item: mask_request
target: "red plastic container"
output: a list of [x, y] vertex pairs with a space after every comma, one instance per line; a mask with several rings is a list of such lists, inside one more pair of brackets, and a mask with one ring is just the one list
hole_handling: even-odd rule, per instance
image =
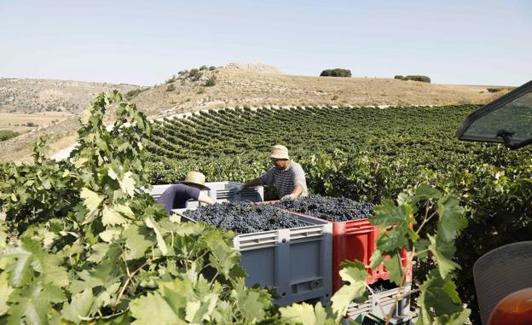
[[[333, 293], [342, 287], [343, 282], [339, 273], [343, 261], [348, 260], [357, 260], [363, 263], [366, 267], [368, 272], [367, 283], [370, 284], [380, 280], [389, 280], [390, 274], [382, 264], [372, 270], [370, 267], [370, 260], [372, 255], [376, 249], [379, 232], [377, 227], [371, 224], [367, 218], [362, 219], [358, 219], [341, 222], [332, 222], [333, 226], [333, 258], [332, 262], [333, 268]], [[406, 280], [410, 283], [412, 276], [412, 265], [407, 266], [408, 260], [407, 251], [403, 249], [401, 253], [402, 268], [406, 268]]]
[[[350, 260], [357, 260], [361, 262], [365, 265], [368, 272], [367, 283], [371, 284], [379, 280], [389, 280], [390, 276], [383, 264], [380, 265], [373, 270], [370, 267], [370, 258], [376, 249], [379, 232], [377, 227], [371, 224], [367, 218], [338, 222], [329, 221], [332, 225], [333, 232], [332, 273], [332, 281], [333, 293], [343, 286], [343, 282], [339, 273], [343, 261]], [[412, 272], [412, 264], [407, 268], [407, 250], [401, 251], [401, 258], [403, 266], [406, 270], [406, 280], [411, 282]]]
[[[332, 259], [332, 283], [333, 293], [343, 286], [343, 282], [339, 273], [343, 261], [348, 260], [357, 260], [361, 262], [365, 265], [368, 272], [367, 283], [370, 284], [380, 280], [389, 280], [390, 276], [383, 264], [372, 270], [370, 267], [370, 259], [376, 248], [377, 240], [379, 233], [378, 228], [370, 223], [367, 218], [338, 222], [329, 221], [332, 225], [333, 246]], [[410, 283], [412, 276], [412, 265], [407, 266], [407, 251], [403, 249], [401, 256], [403, 268], [406, 268], [406, 280]], [[290, 211], [292, 213], [314, 218], [320, 219], [316, 217]], [[276, 202], [274, 201], [262, 202], [260, 204], [268, 204]]]
[[339, 274], [341, 267], [341, 263], [346, 260], [357, 260], [363, 263], [368, 268], [368, 283], [372, 283], [386, 275], [383, 267], [379, 266], [376, 270], [372, 271], [369, 267], [371, 256], [376, 248], [376, 241], [378, 236], [378, 232], [377, 228], [369, 223], [368, 219], [358, 219], [342, 222], [332, 222], [333, 226], [333, 256], [332, 260], [333, 270], [333, 291], [337, 291], [343, 284], [342, 280]]

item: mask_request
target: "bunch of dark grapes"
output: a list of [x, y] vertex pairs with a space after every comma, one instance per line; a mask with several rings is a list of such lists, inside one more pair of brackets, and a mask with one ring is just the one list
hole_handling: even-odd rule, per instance
[[222, 229], [231, 230], [239, 234], [243, 234], [264, 231], [307, 226], [308, 224], [298, 219], [297, 217], [270, 205], [258, 205], [243, 202], [241, 203], [231, 203], [217, 204], [210, 206], [202, 206], [195, 210], [189, 210], [183, 213], [185, 217], [210, 224]]
[[323, 219], [335, 222], [347, 221], [349, 220], [367, 218], [372, 215], [373, 207], [372, 203], [361, 203], [350, 199], [338, 197], [328, 197], [316, 195], [310, 195], [310, 196], [290, 201], [281, 201], [273, 205], [290, 211], [291, 211], [313, 216]]

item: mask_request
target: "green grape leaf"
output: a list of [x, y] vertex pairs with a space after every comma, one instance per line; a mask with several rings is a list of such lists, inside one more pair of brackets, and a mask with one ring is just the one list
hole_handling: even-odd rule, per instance
[[120, 187], [123, 192], [130, 196], [133, 196], [135, 192], [135, 187], [136, 183], [133, 177], [133, 174], [129, 171], [127, 172], [126, 172], [121, 180], [119, 180]]
[[201, 296], [201, 301], [188, 301], [185, 308], [186, 320], [192, 323], [200, 323], [203, 321], [208, 321], [210, 320], [216, 306], [218, 299], [218, 295], [214, 293], [210, 293]]
[[132, 300], [130, 304], [131, 315], [135, 318], [134, 325], [168, 324], [188, 324], [178, 316], [170, 306], [166, 300], [157, 292], [153, 293], [148, 293], [148, 295]]
[[204, 237], [205, 242], [207, 246], [211, 253], [209, 258], [210, 264], [214, 267], [225, 276], [228, 277], [231, 270], [238, 264], [240, 255], [232, 246], [227, 245], [220, 231], [209, 231]]
[[464, 216], [465, 212], [464, 208], [459, 205], [459, 201], [455, 198], [450, 196], [446, 196], [438, 201], [438, 211], [439, 215], [438, 230], [438, 234], [443, 240], [448, 242], [456, 239], [460, 233], [467, 225], [467, 220]]
[[377, 225], [382, 228], [385, 228], [389, 226], [405, 226], [407, 222], [407, 218], [412, 214], [412, 209], [409, 204], [404, 204], [398, 207], [392, 200], [388, 199], [384, 199], [381, 204], [375, 207], [374, 215], [368, 219], [372, 224]]
[[117, 239], [119, 238], [121, 233], [121, 229], [119, 228], [110, 228], [106, 230], [99, 233], [98, 235], [103, 241], [107, 243], [111, 243], [112, 241]]
[[106, 204], [103, 208], [102, 215], [102, 223], [104, 226], [111, 225], [119, 225], [127, 223], [127, 220], [118, 212], [112, 207], [108, 207]]
[[370, 266], [373, 270], [374, 269], [382, 263], [384, 259], [382, 251], [378, 249], [376, 249], [372, 255], [370, 259]]
[[265, 318], [265, 309], [270, 307], [271, 303], [268, 300], [268, 303], [265, 302], [263, 297], [258, 292], [251, 289], [246, 288], [244, 278], [237, 278], [234, 282], [234, 287], [232, 295], [235, 298], [238, 310], [240, 311], [243, 317], [248, 323], [252, 323], [260, 321]]
[[316, 325], [333, 325], [337, 323], [332, 318], [328, 318], [328, 314], [321, 304], [322, 303], [318, 303], [313, 307], [312, 305], [305, 303], [299, 303], [280, 308], [281, 318], [282, 316], [283, 320], [291, 324]]
[[[47, 254], [39, 259], [41, 267], [39, 272], [41, 273], [43, 284], [51, 283], [60, 287], [66, 287], [69, 283], [69, 276], [67, 270], [63, 267], [59, 265], [61, 262], [60, 256], [52, 255]], [[34, 269], [36, 264], [34, 263]]]
[[420, 239], [419, 241], [415, 242], [414, 247], [415, 245], [416, 257], [423, 260], [425, 260], [428, 256], [428, 246], [430, 245], [430, 241], [425, 239]]
[[153, 229], [156, 235], [157, 243], [158, 247], [163, 255], [167, 255], [168, 253], [168, 249], [160, 230], [156, 222], [150, 217], [148, 217], [144, 219], [144, 221], [147, 227]]
[[81, 190], [80, 197], [84, 200], [84, 204], [90, 212], [92, 212], [98, 209], [99, 205], [101, 204], [104, 199], [104, 197], [99, 195], [99, 194], [85, 187]]
[[135, 215], [131, 208], [125, 205], [121, 204], [118, 204], [113, 207], [115, 211], [119, 212], [120, 213], [124, 216], [131, 219], [135, 219]]
[[417, 186], [414, 194], [412, 197], [411, 203], [414, 204], [420, 201], [432, 199], [434, 198], [437, 199], [441, 198], [442, 194], [440, 191], [434, 188], [427, 184], [422, 184], [418, 186]]
[[102, 260], [106, 254], [109, 248], [109, 244], [105, 243], [97, 243], [91, 246], [91, 255], [86, 259], [89, 261], [94, 263], [98, 263], [102, 261]]
[[366, 286], [365, 281], [367, 277], [367, 272], [363, 264], [358, 261], [351, 261], [343, 264], [348, 267], [345, 267], [340, 271], [340, 275], [343, 281], [350, 283], [342, 287], [331, 297], [332, 309], [338, 321], [344, 316], [350, 303], [357, 299], [364, 297], [366, 290]]
[[93, 294], [91, 289], [85, 289], [83, 292], [75, 294], [72, 297], [71, 302], [64, 305], [61, 314], [63, 319], [67, 320], [76, 324], [82, 323], [82, 319], [79, 317], [87, 317], [93, 305], [95, 298]]
[[400, 254], [397, 253], [392, 256], [384, 261], [384, 264], [390, 275], [390, 280], [399, 286], [403, 285], [403, 271], [402, 267]]
[[20, 287], [29, 283], [33, 276], [33, 271], [31, 265], [33, 258], [32, 253], [23, 247], [19, 246], [17, 247], [7, 247], [5, 251], [4, 256], [9, 257], [14, 257], [15, 261], [8, 264], [7, 271], [10, 275], [9, 282], [11, 286], [16, 287]]
[[126, 240], [125, 246], [129, 249], [125, 259], [129, 260], [136, 259], [144, 257], [147, 249], [151, 247], [154, 243], [150, 240], [146, 239], [145, 234], [141, 233], [142, 229], [136, 225], [130, 225], [124, 233]]
[[377, 240], [377, 247], [385, 254], [393, 254], [399, 251], [408, 244], [408, 240], [406, 236], [407, 228], [393, 228], [395, 229], [384, 232], [380, 235]]
[[442, 278], [445, 278], [456, 269], [461, 267], [451, 259], [454, 257], [455, 248], [452, 243], [445, 242], [439, 239], [439, 234], [435, 237], [428, 235], [430, 243], [428, 247], [430, 251], [434, 256], [437, 262], [437, 266]]
[[420, 287], [421, 291], [418, 301], [418, 305], [420, 309], [420, 316], [416, 324], [447, 324], [440, 321], [449, 320], [453, 319], [455, 321], [459, 319], [467, 318], [469, 311], [463, 307], [454, 284], [450, 278], [443, 279], [437, 270], [431, 270]]
[[35, 281], [31, 285], [14, 291], [9, 298], [10, 308], [8, 314], [7, 324], [48, 324], [48, 318], [47, 313], [51, 308], [51, 304], [63, 302], [66, 298], [61, 289], [51, 284], [44, 285], [39, 281]]
[[16, 261], [9, 264], [7, 271], [10, 275], [10, 284], [15, 287], [20, 287], [29, 283], [36, 276], [35, 272], [39, 273], [44, 284], [51, 283], [61, 287], [68, 285], [69, 281], [67, 272], [65, 268], [61, 266], [61, 258], [56, 255], [47, 254], [41, 247], [39, 242], [26, 238], [20, 239], [20, 246], [14, 247], [8, 247], [5, 251], [4, 256], [14, 258]]
[[8, 281], [8, 276], [7, 272], [4, 272], [0, 274], [0, 317], [5, 314], [6, 314], [9, 308], [7, 304], [9, 296], [14, 290], [13, 288], [9, 286]]
[[189, 301], [186, 303], [185, 312], [185, 319], [187, 322], [194, 323], [198, 323], [200, 322], [202, 318], [202, 314], [200, 312], [201, 306], [201, 302], [199, 301]]

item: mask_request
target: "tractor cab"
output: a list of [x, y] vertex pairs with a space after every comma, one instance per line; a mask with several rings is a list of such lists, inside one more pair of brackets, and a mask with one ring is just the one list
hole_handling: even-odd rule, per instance
[[[532, 241], [523, 241], [502, 246], [486, 253], [477, 260], [473, 268], [475, 286], [482, 323], [486, 325], [519, 324], [532, 324]], [[456, 134], [459, 140], [501, 143], [511, 149], [521, 148], [532, 143], [532, 80], [470, 114], [461, 125]]]

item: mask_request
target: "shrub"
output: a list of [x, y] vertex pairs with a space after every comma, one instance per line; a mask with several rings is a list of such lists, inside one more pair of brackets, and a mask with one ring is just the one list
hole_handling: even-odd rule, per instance
[[401, 75], [397, 75], [393, 77], [395, 78], [393, 79], [404, 80], [405, 80], [405, 77]]
[[216, 81], [217, 81], [216, 75], [212, 75], [206, 82], [205, 85], [205, 87], [211, 87], [215, 85], [216, 85]]
[[431, 83], [431, 79], [427, 76], [419, 75], [408, 75], [402, 80], [409, 80], [422, 82]]
[[210, 66], [209, 69], [211, 71], [215, 70], [217, 68], [214, 66]]
[[131, 90], [126, 93], [126, 97], [128, 100], [133, 98], [140, 94], [141, 93], [149, 89], [149, 87], [147, 88], [138, 88]]
[[174, 75], [169, 79], [164, 82], [167, 84], [173, 83], [177, 79], [175, 75]]
[[10, 130], [0, 130], [0, 141], [4, 141], [15, 137], [19, 135], [20, 133]]
[[209, 68], [205, 65], [201, 65], [203, 66], [200, 66], [199, 70], [201, 71], [206, 70]]
[[175, 90], [175, 86], [172, 84], [171, 84], [167, 86], [166, 91], [168, 92], [173, 91]]
[[499, 92], [500, 91], [504, 89], [502, 88], [487, 88], [487, 91], [491, 93]]
[[351, 71], [348, 69], [336, 68], [334, 69], [327, 69], [322, 71], [320, 75], [320, 76], [325, 77], [351, 77]]
[[27, 122], [26, 125], [28, 127], [36, 127], [39, 125], [33, 122]]
[[195, 68], [190, 70], [188, 77], [191, 81], [196, 81], [200, 79], [202, 75], [202, 72], [198, 69]]

